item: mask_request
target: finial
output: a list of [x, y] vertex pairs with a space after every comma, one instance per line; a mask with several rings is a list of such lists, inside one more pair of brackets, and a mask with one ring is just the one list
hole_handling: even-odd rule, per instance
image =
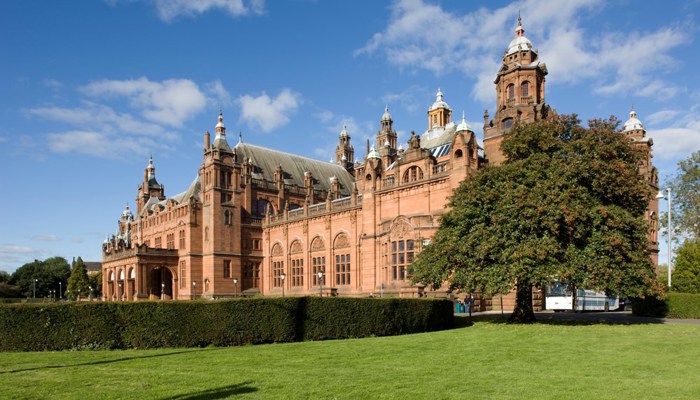
[[521, 26], [522, 24], [522, 22], [520, 10], [518, 12], [518, 25]]
[[239, 130], [239, 143], [238, 141], [239, 145], [241, 143], [243, 143], [242, 134], [241, 130], [240, 132]]

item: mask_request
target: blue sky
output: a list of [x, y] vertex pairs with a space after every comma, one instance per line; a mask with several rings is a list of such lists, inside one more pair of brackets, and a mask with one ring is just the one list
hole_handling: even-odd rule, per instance
[[365, 140], [375, 136], [385, 104], [389, 107], [403, 144], [413, 130], [421, 134], [427, 126], [426, 112], [440, 86], [457, 119], [463, 111], [480, 138], [485, 108], [494, 114], [495, 90], [493, 83], [502, 54], [513, 37], [519, 11], [526, 33], [548, 68], [546, 101], [561, 113], [577, 113], [584, 120], [613, 114], [625, 122], [632, 104], [654, 141], [654, 161], [663, 179], [674, 172], [676, 163], [700, 147], [700, 81], [698, 77], [698, 0], [647, 1], [555, 0], [496, 1], [368, 0], [364, 1], [162, 0], [53, 1], [9, 0], [0, 3], [0, 207], [4, 214], [0, 230], [0, 270], [11, 272], [24, 263], [56, 255], [100, 261], [101, 241], [116, 229], [116, 221], [127, 203], [132, 206], [150, 154], [154, 157], [157, 178], [169, 197], [186, 189], [200, 165], [204, 130], [214, 131], [219, 108], [223, 110], [230, 144], [235, 144], [239, 131], [245, 141], [323, 160], [332, 159], [339, 132], [347, 124], [358, 158], [364, 154]]

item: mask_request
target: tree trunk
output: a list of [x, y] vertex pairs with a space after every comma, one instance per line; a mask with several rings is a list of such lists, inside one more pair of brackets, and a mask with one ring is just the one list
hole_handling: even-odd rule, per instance
[[536, 321], [532, 304], [532, 285], [526, 282], [522, 283], [518, 282], [516, 289], [516, 303], [512, 314], [508, 320], [509, 323], [531, 323]]

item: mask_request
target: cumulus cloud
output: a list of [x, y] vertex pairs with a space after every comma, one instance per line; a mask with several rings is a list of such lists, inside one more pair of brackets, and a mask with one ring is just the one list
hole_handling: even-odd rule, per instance
[[525, 0], [492, 10], [481, 8], [463, 15], [447, 11], [439, 5], [429, 4], [422, 0], [398, 0], [391, 6], [389, 23], [383, 31], [375, 33], [362, 48], [355, 50], [355, 56], [379, 56], [400, 69], [422, 69], [430, 71], [439, 76], [447, 72], [460, 71], [475, 81], [471, 97], [485, 104], [492, 104], [495, 96], [493, 81], [500, 61], [498, 56], [506, 49], [508, 43], [503, 39], [513, 35], [518, 12], [522, 13], [527, 37], [532, 41], [550, 70], [560, 72], [551, 74], [549, 81], [555, 83], [575, 83], [588, 82], [596, 92], [603, 94], [617, 94], [621, 93], [671, 98], [681, 90], [658, 76], [673, 71], [677, 64], [670, 51], [689, 41], [688, 30], [681, 27], [668, 27], [652, 32], [588, 32], [580, 24], [581, 20], [592, 13], [600, 12], [606, 4], [601, 0], [575, 0], [563, 2], [556, 0]]
[[[675, 110], [662, 110], [651, 114], [647, 120], [647, 127], [648, 135], [653, 138], [654, 144], [654, 157], [659, 160], [676, 162], [681, 159], [687, 158], [692, 152], [700, 148], [700, 117], [698, 117], [698, 111], [700, 111], [700, 105], [696, 104], [686, 111], [682, 112]], [[654, 126], [656, 124], [661, 126]]]
[[93, 97], [126, 97], [133, 107], [141, 108], [143, 117], [150, 121], [175, 127], [181, 127], [183, 122], [202, 110], [206, 104], [206, 96], [193, 81], [185, 79], [171, 79], [160, 82], [152, 81], [144, 77], [132, 80], [104, 80], [91, 83], [81, 88], [84, 93]]
[[[164, 21], [169, 22], [180, 16], [187, 16], [191, 17], [205, 13], [211, 10], [220, 10], [233, 17], [238, 17], [250, 15], [262, 15], [265, 11], [265, 0], [160, 0], [142, 0], [153, 4], [156, 8], [159, 18]], [[110, 4], [114, 5], [127, 0], [105, 0]]]
[[301, 102], [301, 96], [293, 92], [289, 89], [283, 89], [276, 97], [272, 98], [265, 93], [257, 97], [249, 95], [245, 95], [238, 98], [238, 102], [241, 108], [241, 120], [245, 122], [252, 128], [256, 128], [265, 132], [269, 132], [288, 123], [291, 115], [296, 112]]
[[148, 155], [149, 149], [158, 148], [166, 150], [172, 150], [172, 147], [166, 145], [160, 141], [156, 142], [152, 138], [135, 136], [113, 136], [107, 135], [103, 132], [76, 130], [64, 132], [47, 134], [47, 143], [50, 150], [57, 153], [76, 153], [105, 158], [117, 159], [122, 157], [126, 154], [137, 155]]

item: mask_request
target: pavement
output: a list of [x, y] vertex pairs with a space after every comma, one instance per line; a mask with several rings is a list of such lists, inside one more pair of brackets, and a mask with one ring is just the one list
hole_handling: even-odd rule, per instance
[[[665, 318], [645, 317], [633, 316], [630, 311], [592, 312], [594, 311], [580, 312], [564, 312], [543, 311], [534, 313], [538, 321], [587, 321], [601, 323], [630, 324], [675, 324], [700, 325], [700, 319], [685, 319]], [[502, 317], [506, 319], [512, 314], [509, 312], [491, 311], [485, 312], [473, 312], [472, 316], [481, 316]], [[468, 314], [459, 313], [454, 315], [460, 317], [468, 317]]]

